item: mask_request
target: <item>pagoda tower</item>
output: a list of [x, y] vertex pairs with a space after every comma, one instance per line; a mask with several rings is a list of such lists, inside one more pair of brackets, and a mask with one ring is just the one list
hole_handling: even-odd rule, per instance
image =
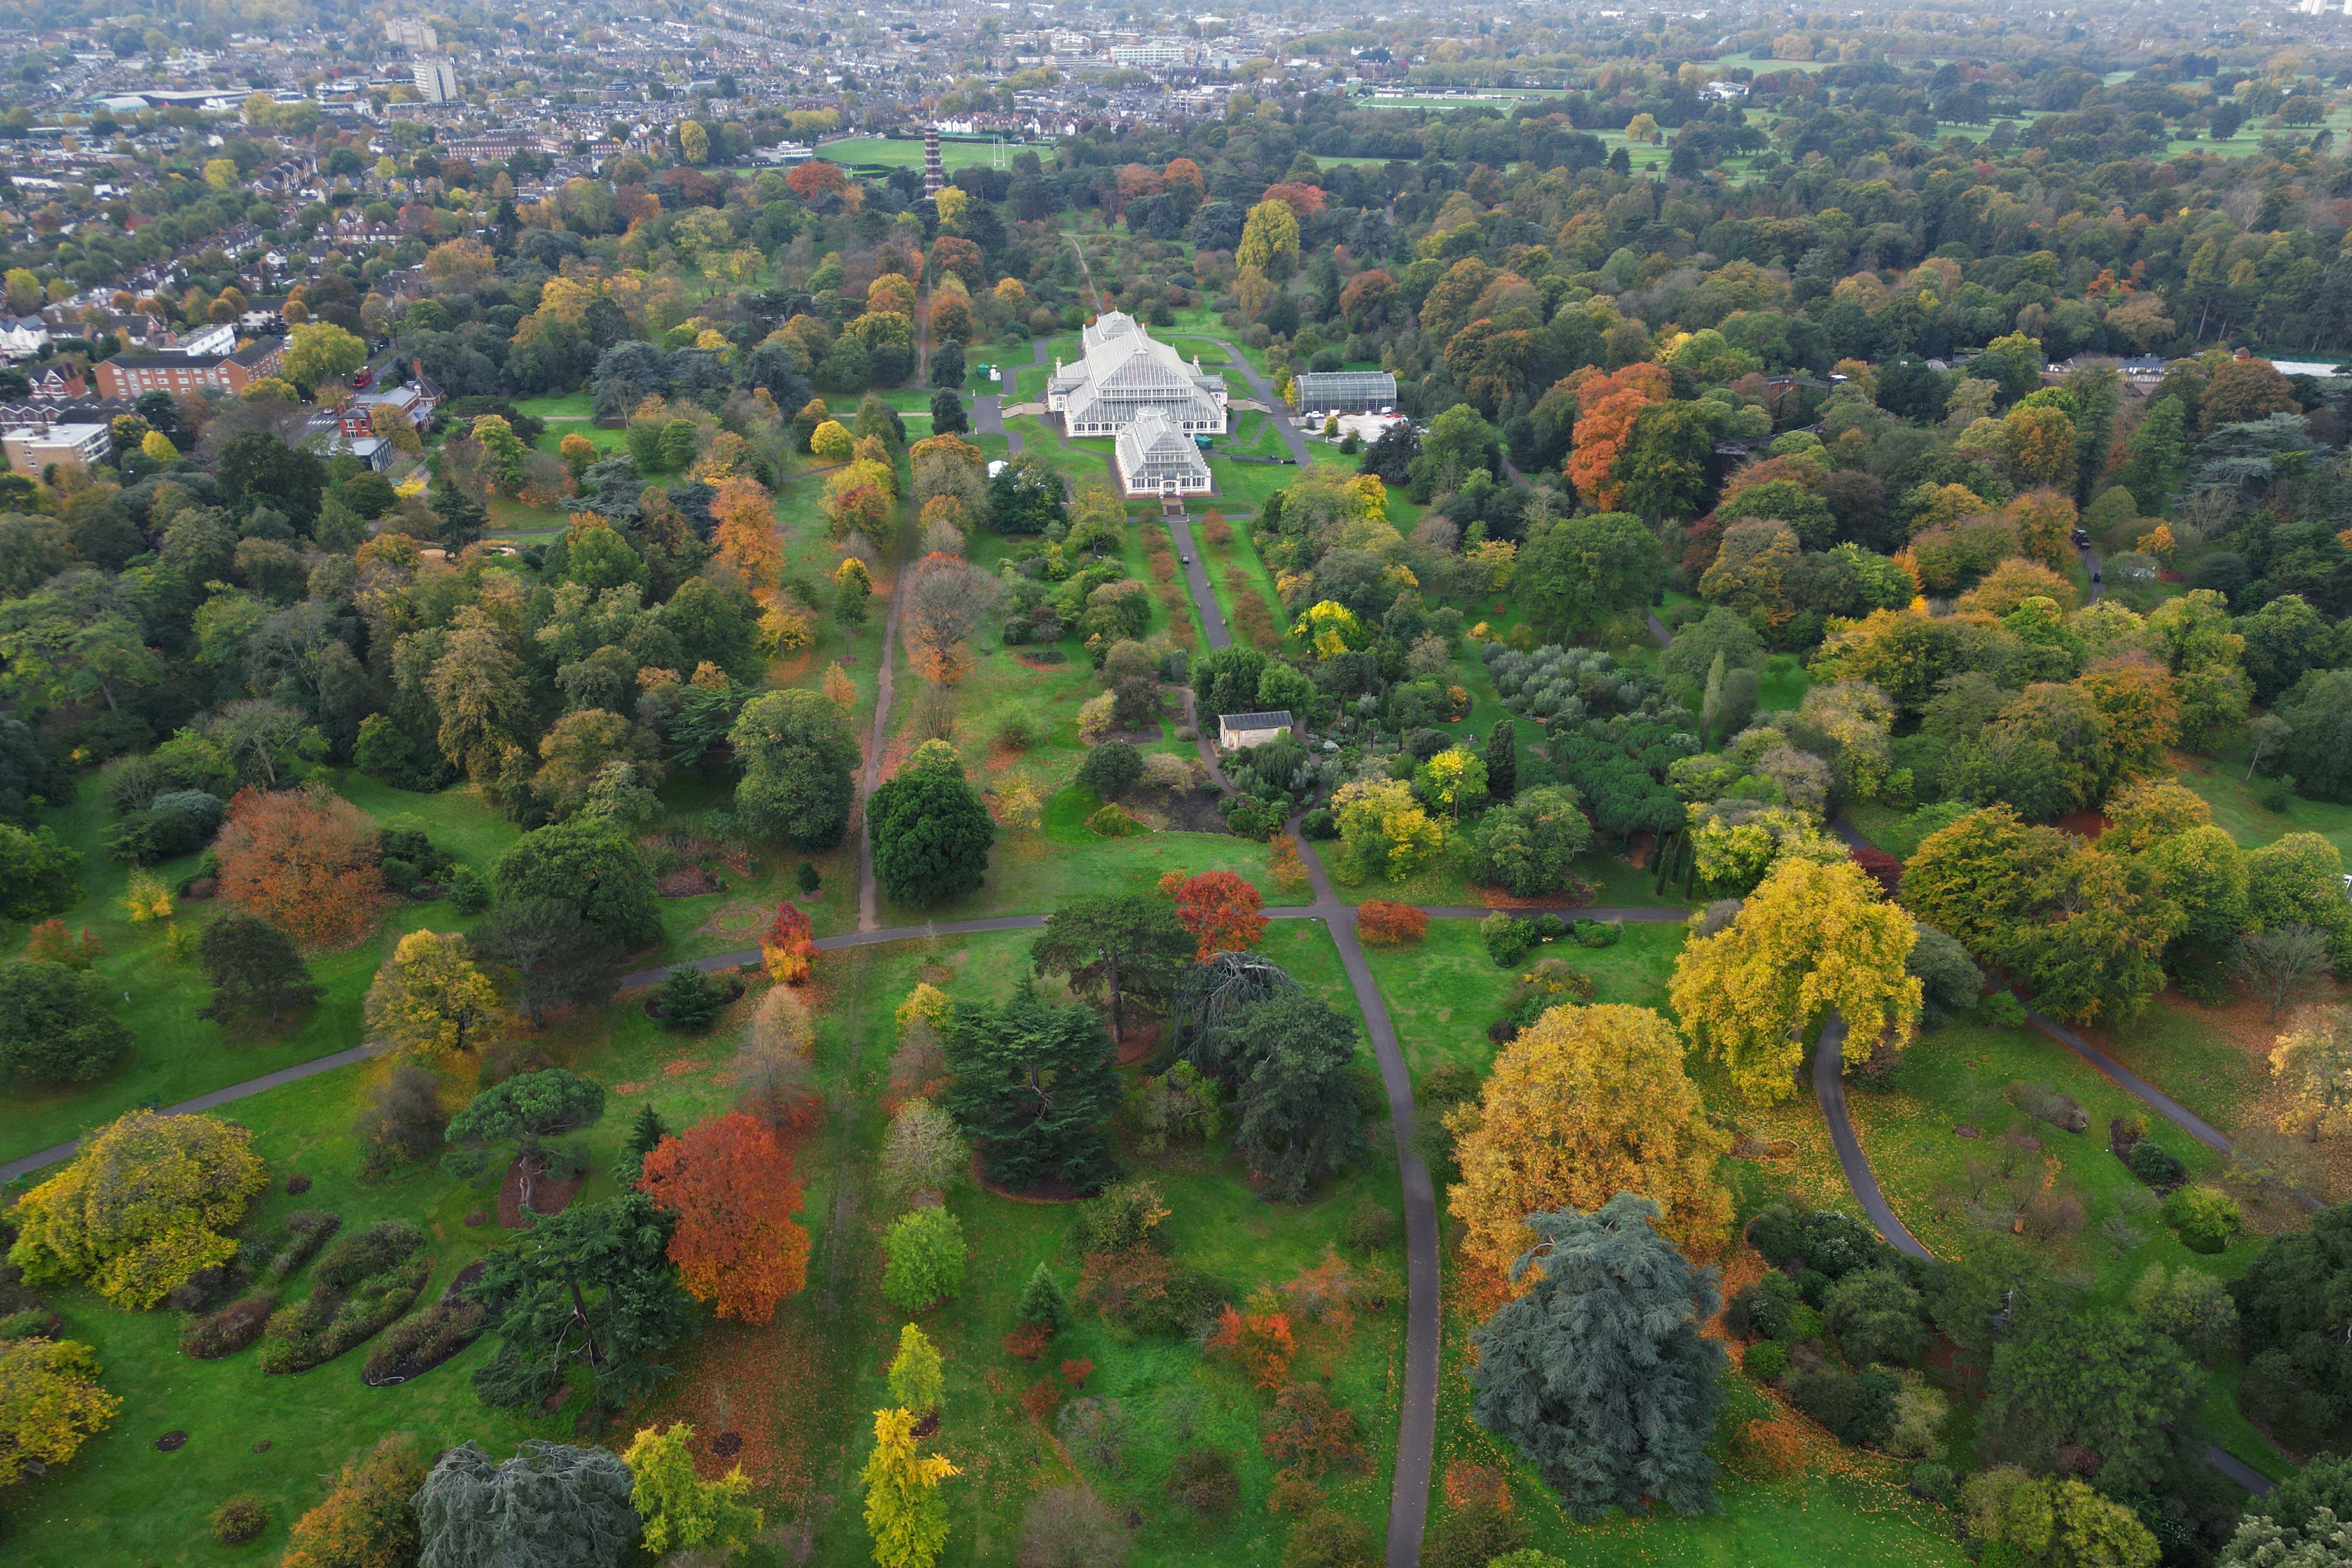
[[935, 197], [945, 184], [938, 126], [934, 123], [927, 123], [924, 134], [924, 194], [927, 198]]

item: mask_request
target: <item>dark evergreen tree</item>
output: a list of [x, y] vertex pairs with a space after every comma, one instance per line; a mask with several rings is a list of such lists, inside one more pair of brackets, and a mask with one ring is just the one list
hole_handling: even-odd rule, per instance
[[509, 971], [516, 1005], [537, 1026], [555, 1007], [600, 1001], [610, 994], [620, 947], [604, 928], [586, 921], [573, 904], [562, 899], [541, 897], [505, 901], [468, 935], [476, 958]]
[[583, 816], [527, 833], [500, 855], [493, 877], [502, 902], [551, 898], [569, 904], [583, 921], [600, 929], [625, 952], [650, 947], [661, 939], [662, 928], [653, 879], [637, 847], [619, 826], [607, 818]]
[[1171, 900], [1160, 895], [1089, 895], [1073, 900], [1048, 915], [1045, 931], [1033, 942], [1031, 953], [1034, 973], [1062, 974], [1073, 992], [1092, 1001], [1107, 999], [1115, 1037], [1124, 1037], [1125, 1003], [1131, 1000], [1154, 1008], [1165, 1008], [1196, 950], [1196, 940], [1181, 927]]
[[943, 385], [932, 395], [929, 405], [932, 417], [933, 435], [958, 434], [970, 428], [969, 420], [961, 397], [952, 387]]
[[232, 909], [215, 917], [205, 927], [198, 944], [199, 963], [214, 989], [213, 1000], [198, 1016], [226, 1024], [255, 1013], [264, 1013], [274, 1026], [286, 1010], [314, 1001], [319, 994], [306, 963], [289, 937], [268, 921]]
[[1360, 1118], [1349, 1073], [1359, 1038], [1355, 1023], [1306, 991], [1292, 990], [1254, 1004], [1216, 1028], [1218, 1052], [1233, 1072], [1240, 1111], [1234, 1142], [1254, 1171], [1266, 1178], [1274, 1194], [1289, 1202], [1302, 1201], [1315, 1183], [1340, 1171], [1361, 1147]]
[[920, 909], [975, 891], [983, 882], [996, 827], [979, 795], [959, 771], [904, 770], [876, 790], [868, 802], [868, 830], [872, 837], [875, 870], [883, 892], [895, 902]]
[[100, 1077], [130, 1050], [133, 1039], [129, 1029], [103, 1009], [103, 987], [94, 975], [62, 964], [37, 960], [0, 960], [0, 1065], [36, 1080], [86, 1082]]
[[2178, 1442], [2193, 1430], [2204, 1384], [2203, 1373], [2177, 1344], [2134, 1318], [2066, 1316], [2010, 1339], [1997, 1348], [1979, 1422], [1978, 1450], [1990, 1460], [2015, 1461], [2039, 1472], [2056, 1467], [2063, 1451], [2086, 1451], [2099, 1456], [2101, 1489], [2123, 1496], [2157, 1489]]
[[1696, 1268], [1651, 1226], [1662, 1211], [1649, 1199], [1621, 1193], [1591, 1215], [1570, 1208], [1527, 1216], [1539, 1242], [1512, 1266], [1511, 1279], [1525, 1292], [1499, 1309], [1474, 1336], [1478, 1360], [1472, 1374], [1475, 1418], [1517, 1447], [1575, 1518], [1596, 1519], [1612, 1506], [1637, 1512], [1657, 1499], [1684, 1514], [1713, 1510], [1717, 1466], [1706, 1452], [1713, 1435], [1726, 1354], [1699, 1327], [1720, 1305], [1713, 1269]]
[[966, 1133], [979, 1142], [991, 1177], [1016, 1188], [1055, 1180], [1081, 1194], [1093, 1194], [1116, 1173], [1108, 1122], [1124, 1094], [1108, 1038], [1098, 1020], [1085, 1008], [1050, 1005], [1026, 989], [1002, 1005], [958, 1007], [945, 1044], [954, 1078], [946, 1106]]
[[1067, 1293], [1045, 1263], [1040, 1262], [1024, 1286], [1016, 1307], [1016, 1321], [1039, 1325], [1051, 1331], [1056, 1331], [1068, 1321], [1071, 1310]]
[[584, 1363], [599, 1404], [609, 1407], [650, 1387], [662, 1375], [654, 1360], [691, 1328], [695, 1312], [667, 1255], [671, 1223], [645, 1195], [631, 1191], [602, 1204], [578, 1205], [533, 1223], [516, 1244], [487, 1254], [484, 1274], [468, 1293], [492, 1310], [501, 1339], [497, 1350], [474, 1373], [474, 1384], [485, 1403], [498, 1408], [524, 1409], [564, 1386], [572, 1363]]
[[1514, 722], [1506, 717], [1496, 722], [1486, 739], [1483, 757], [1486, 769], [1488, 795], [1495, 802], [1508, 802], [1517, 793], [1517, 748]]
[[679, 963], [669, 970], [659, 997], [661, 1022], [667, 1027], [692, 1033], [708, 1029], [728, 1005], [725, 987], [692, 963]]

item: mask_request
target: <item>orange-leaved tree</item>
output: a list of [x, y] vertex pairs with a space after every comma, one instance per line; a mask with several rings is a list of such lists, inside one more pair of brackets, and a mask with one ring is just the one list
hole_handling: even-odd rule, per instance
[[782, 563], [771, 494], [755, 479], [736, 476], [721, 482], [710, 502], [718, 554], [751, 592], [764, 599], [774, 593], [781, 579]]
[[810, 1244], [807, 1230], [792, 1217], [802, 1206], [802, 1189], [793, 1176], [791, 1159], [766, 1126], [740, 1111], [697, 1123], [681, 1135], [666, 1136], [645, 1159], [639, 1186], [657, 1206], [677, 1216], [667, 1255], [679, 1267], [682, 1285], [697, 1300], [713, 1302], [719, 1316], [753, 1323], [767, 1323], [778, 1300], [804, 1288]]
[[1591, 367], [1569, 378], [1580, 405], [1565, 471], [1579, 493], [1602, 510], [1615, 510], [1624, 481], [1611, 478], [1618, 458], [1630, 440], [1641, 409], [1672, 396], [1671, 374], [1662, 366], [1644, 361], [1607, 375]]
[[1256, 889], [1239, 876], [1228, 871], [1211, 871], [1186, 879], [1174, 889], [1179, 922], [1198, 940], [1198, 959], [1204, 963], [1220, 952], [1244, 951], [1255, 946], [1268, 921], [1262, 912], [1263, 900]]
[[1412, 906], [1388, 900], [1373, 900], [1365, 901], [1358, 910], [1357, 932], [1362, 942], [1377, 945], [1403, 945], [1419, 942], [1426, 935], [1429, 917]]
[[1229, 1303], [1224, 1306], [1205, 1347], [1213, 1353], [1231, 1356], [1255, 1387], [1270, 1390], [1281, 1389], [1287, 1380], [1296, 1345], [1290, 1320], [1269, 1291], [1262, 1290], [1252, 1297], [1245, 1310], [1237, 1310]]
[[798, 905], [788, 900], [779, 903], [772, 920], [761, 940], [762, 961], [772, 978], [780, 984], [798, 985], [808, 982], [815, 949], [810, 918]]
[[304, 946], [335, 948], [352, 945], [372, 932], [387, 895], [380, 866], [380, 837], [372, 820], [349, 802], [323, 789], [266, 793], [249, 787], [238, 792], [230, 804], [226, 822], [215, 844], [222, 896], [232, 905], [268, 921]]

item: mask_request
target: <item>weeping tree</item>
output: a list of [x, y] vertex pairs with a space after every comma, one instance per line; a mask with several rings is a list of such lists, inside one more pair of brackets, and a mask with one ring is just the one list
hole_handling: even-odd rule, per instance
[[1199, 1071], [1222, 1078], [1231, 1077], [1231, 1066], [1217, 1037], [1219, 1027], [1255, 1005], [1299, 989], [1297, 983], [1276, 963], [1254, 952], [1218, 952], [1208, 963], [1192, 965], [1178, 982], [1172, 1012], [1175, 1025], [1175, 1044]]
[[443, 1453], [413, 1501], [424, 1538], [418, 1568], [479, 1568], [495, 1563], [504, 1568], [615, 1568], [633, 1554], [642, 1530], [632, 1499], [633, 1475], [620, 1457], [605, 1449], [574, 1447], [534, 1439], [525, 1442], [515, 1458], [498, 1463], [470, 1440]]
[[1726, 1353], [1699, 1329], [1720, 1305], [1714, 1272], [1692, 1265], [1652, 1227], [1662, 1210], [1647, 1198], [1622, 1192], [1591, 1215], [1568, 1208], [1526, 1217], [1538, 1242], [1512, 1265], [1511, 1280], [1525, 1292], [1503, 1306], [1475, 1333], [1474, 1415], [1482, 1425], [1516, 1444], [1574, 1517], [1593, 1520], [1613, 1506], [1636, 1513], [1659, 1498], [1681, 1514], [1713, 1510], [1716, 1465], [1705, 1452], [1713, 1436]]

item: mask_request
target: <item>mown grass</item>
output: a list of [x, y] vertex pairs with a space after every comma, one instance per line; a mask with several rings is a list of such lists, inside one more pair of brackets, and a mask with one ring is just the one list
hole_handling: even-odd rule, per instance
[[1513, 970], [1496, 966], [1485, 950], [1475, 921], [1433, 919], [1422, 942], [1391, 947], [1366, 946], [1365, 951], [1412, 1074], [1416, 1079], [1440, 1066], [1461, 1065], [1484, 1074], [1497, 1050], [1486, 1030], [1502, 1013], [1506, 997], [1522, 972], [1542, 959], [1559, 959], [1592, 977], [1596, 1002], [1666, 1009], [1666, 983], [1684, 938], [1684, 927], [1677, 922], [1628, 923], [1618, 945], [1587, 950], [1568, 940], [1547, 944]]
[[[71, 805], [42, 814], [65, 842], [82, 851], [82, 900], [60, 917], [72, 931], [89, 930], [107, 950], [93, 967], [135, 1039], [132, 1056], [110, 1075], [89, 1086], [14, 1083], [0, 1102], [0, 1159], [12, 1158], [65, 1141], [137, 1106], [170, 1104], [359, 1043], [362, 1001], [378, 966], [401, 935], [416, 929], [459, 930], [473, 923], [445, 902], [391, 902], [373, 936], [351, 949], [309, 955], [321, 999], [276, 1032], [225, 1027], [195, 1017], [212, 994], [194, 961], [168, 961], [160, 922], [132, 924], [121, 909], [130, 868], [105, 857], [101, 841], [114, 816], [93, 777], [83, 781]], [[430, 796], [397, 792], [357, 774], [340, 780], [350, 797], [377, 817], [413, 816], [434, 843], [486, 874], [516, 831], [473, 791], [462, 788]], [[218, 905], [181, 900], [174, 919], [199, 931]], [[197, 860], [193, 857], [154, 868], [168, 884], [192, 874]], [[5, 941], [12, 952], [25, 940], [24, 922], [9, 922]]]

